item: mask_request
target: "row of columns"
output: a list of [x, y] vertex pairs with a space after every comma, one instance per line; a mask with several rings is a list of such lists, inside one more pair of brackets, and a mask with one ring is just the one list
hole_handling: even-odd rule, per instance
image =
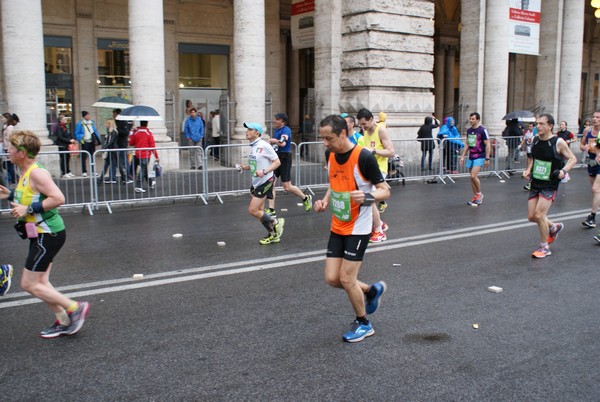
[[[46, 123], [46, 106], [42, 8], [40, 0], [2, 0], [0, 9], [2, 16], [3, 68], [7, 109], [19, 115], [21, 128], [33, 131], [41, 138], [44, 145], [50, 145]], [[129, 47], [133, 102], [153, 107], [161, 116], [165, 117], [165, 62], [163, 0], [128, 0], [129, 22]], [[238, 139], [243, 139], [243, 121], [262, 121], [265, 115], [265, 58], [264, 3], [234, 0], [234, 15], [234, 93], [237, 100], [236, 111], [238, 126]], [[87, 77], [87, 90], [95, 94], [95, 80], [90, 79], [96, 71], [93, 43], [82, 47], [90, 51], [86, 54], [78, 54], [78, 76]], [[89, 21], [93, 8], [91, 3], [81, 2], [77, 17], [87, 20], [77, 24], [77, 40], [94, 37], [92, 32], [81, 32], [86, 29], [93, 30], [93, 25]], [[169, 142], [164, 122], [150, 122], [157, 142]], [[78, 94], [82, 109], [93, 103], [94, 95]]]
[[[500, 133], [504, 126], [502, 118], [507, 111], [507, 102], [509, 83], [509, 38], [505, 16], [509, 14], [509, 5], [507, 1], [472, 0], [462, 0], [461, 30], [460, 79], [460, 101], [468, 111], [480, 111], [485, 119], [485, 125], [491, 133]], [[540, 43], [535, 86], [536, 103], [542, 107], [542, 112], [551, 114], [557, 119], [577, 122], [579, 115], [579, 106], [582, 62], [584, 15], [584, 2], [577, 0], [548, 0], [542, 2], [541, 17]]]
[[452, 113], [455, 103], [455, 80], [456, 46], [446, 45], [448, 46], [439, 46], [436, 50], [434, 58], [435, 59], [434, 70], [434, 83], [435, 107], [434, 111], [436, 116], [441, 117]]
[[[33, 131], [41, 138], [44, 145], [50, 145], [46, 123], [46, 105], [42, 9], [40, 0], [7, 0], [1, 2], [3, 51], [5, 92], [9, 110], [19, 115], [21, 128]], [[143, 104], [155, 108], [161, 116], [165, 116], [165, 74], [162, 0], [129, 0], [130, 61], [133, 99], [134, 104]], [[84, 54], [80, 53], [78, 65], [81, 71], [80, 76], [96, 76], [88, 71], [95, 71], [93, 46], [83, 47], [90, 51]], [[77, 23], [78, 40], [92, 37], [93, 23]], [[169, 142], [164, 121], [153, 127], [158, 142]], [[95, 89], [93, 80], [88, 80], [89, 87]], [[88, 14], [84, 12], [80, 14], [85, 20]], [[94, 99], [88, 93], [87, 100]], [[81, 32], [87, 28], [90, 32]]]
[[[508, 72], [508, 37], [506, 30], [507, 1], [462, 0], [462, 12], [460, 100], [467, 109], [481, 111], [490, 130], [500, 130], [504, 124], [501, 119], [506, 111]], [[1, 4], [5, 92], [9, 110], [20, 115], [22, 127], [46, 137], [44, 64], [42, 10], [40, 0], [2, 0]], [[542, 1], [542, 27], [536, 91], [541, 104], [547, 105], [546, 111], [575, 122], [578, 114], [583, 23], [573, 25], [572, 21], [583, 21], [584, 5], [580, 0]], [[234, 139], [243, 140], [243, 121], [261, 121], [265, 116], [266, 71], [265, 60], [265, 2], [234, 0], [233, 93], [236, 100], [236, 126]], [[165, 61], [163, 0], [129, 0], [130, 65], [134, 103], [150, 105], [165, 117]], [[334, 0], [315, 0], [315, 91], [320, 109], [318, 117], [331, 113], [338, 113], [342, 91], [340, 84], [342, 51], [342, 9]], [[447, 107], [454, 103], [454, 77], [455, 49], [449, 46], [445, 53], [436, 55], [436, 63], [445, 67], [435, 75], [437, 100], [434, 107], [438, 113], [441, 102]], [[95, 71], [96, 66], [91, 65], [95, 57], [91, 54], [79, 63], [81, 69]], [[159, 141], [169, 141], [163, 124], [153, 127]], [[92, 24], [82, 22], [80, 29], [91, 28]], [[94, 37], [91, 33], [78, 32], [78, 36]], [[442, 98], [440, 80], [444, 82]]]

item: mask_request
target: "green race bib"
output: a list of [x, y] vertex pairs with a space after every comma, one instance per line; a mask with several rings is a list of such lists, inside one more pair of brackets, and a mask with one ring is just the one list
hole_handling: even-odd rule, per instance
[[340, 221], [347, 222], [351, 220], [350, 194], [349, 192], [336, 192], [332, 190], [330, 193], [331, 200], [330, 207], [334, 216], [336, 216]]
[[533, 178], [544, 181], [550, 181], [550, 178], [552, 163], [549, 161], [538, 160], [536, 159], [533, 164], [532, 173]]
[[250, 159], [248, 162], [249, 164], [251, 176], [255, 176], [255, 175], [257, 168], [257, 161], [255, 160]]
[[474, 134], [469, 134], [467, 137], [467, 142], [469, 147], [475, 147], [477, 143], [476, 138], [477, 140], [477, 136]]

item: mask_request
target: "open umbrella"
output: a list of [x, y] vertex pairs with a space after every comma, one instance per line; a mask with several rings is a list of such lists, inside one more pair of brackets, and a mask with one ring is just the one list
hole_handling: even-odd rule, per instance
[[517, 119], [524, 122], [535, 122], [535, 117], [534, 113], [528, 110], [523, 110], [519, 111], [514, 111], [509, 113], [502, 118], [504, 120], [510, 120]]
[[124, 98], [117, 96], [107, 96], [109, 97], [104, 97], [97, 100], [92, 106], [95, 107], [102, 108], [119, 109], [123, 109], [131, 106], [132, 105], [130, 101]]
[[159, 121], [164, 120], [155, 109], [149, 106], [141, 105], [136, 105], [127, 108], [123, 110], [116, 118], [118, 120], [133, 121], [131, 120], [152, 121]]

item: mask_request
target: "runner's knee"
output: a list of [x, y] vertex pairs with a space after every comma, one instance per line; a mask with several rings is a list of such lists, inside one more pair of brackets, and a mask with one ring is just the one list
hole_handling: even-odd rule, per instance
[[326, 273], [325, 276], [325, 282], [330, 286], [337, 288], [342, 288], [342, 284], [341, 284], [339, 276], [334, 274], [330, 274]]

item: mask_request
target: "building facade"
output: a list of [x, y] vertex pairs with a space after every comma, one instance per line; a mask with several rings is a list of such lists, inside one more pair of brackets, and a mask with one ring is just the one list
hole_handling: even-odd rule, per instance
[[[344, 0], [44, 0], [2, 0], [1, 5], [2, 31], [0, 108], [20, 115], [20, 127], [36, 131], [49, 145], [48, 131], [59, 113], [78, 119], [82, 110], [89, 110], [98, 122], [110, 117], [110, 110], [94, 108], [90, 105], [103, 96], [121, 96], [136, 104], [153, 106], [166, 120], [150, 124], [162, 146], [179, 141], [179, 131], [188, 99], [206, 116], [212, 110], [227, 108], [228, 141], [244, 140], [243, 121], [261, 121], [268, 129], [272, 114], [287, 111], [294, 134], [300, 131], [305, 114], [313, 123], [328, 114], [345, 112], [354, 114], [363, 107], [387, 113], [389, 130], [394, 138], [413, 138], [424, 117], [433, 114], [440, 118], [452, 114], [462, 129], [471, 111], [479, 111], [492, 134], [499, 135], [504, 125], [502, 118], [508, 111], [524, 109], [553, 114], [558, 120], [567, 120], [570, 129], [576, 131], [578, 119], [589, 116], [597, 106], [600, 65], [598, 58], [598, 25], [588, 0]], [[539, 48], [536, 55], [517, 53], [510, 50], [509, 15], [516, 9], [529, 10], [537, 4], [541, 10], [532, 13], [539, 27]], [[311, 28], [311, 36], [298, 46], [297, 28]], [[524, 37], [533, 34], [521, 25], [515, 32]], [[313, 125], [311, 133], [304, 138], [315, 139]]]

